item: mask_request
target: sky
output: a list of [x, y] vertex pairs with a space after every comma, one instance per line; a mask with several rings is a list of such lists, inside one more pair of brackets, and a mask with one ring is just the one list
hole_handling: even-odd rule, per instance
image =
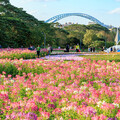
[[[103, 23], [107, 25], [111, 25], [115, 27], [119, 27], [120, 25], [120, 0], [10, 0], [10, 3], [15, 6], [19, 8], [23, 8], [26, 12], [32, 15], [36, 18], [41, 21], [45, 21], [52, 17], [60, 14], [69, 13], [82, 13], [87, 14], [93, 17], [94, 17]], [[85, 18], [76, 16], [70, 16], [72, 17], [67, 17], [62, 19], [58, 21], [59, 23], [63, 24], [67, 22], [77, 23], [82, 24], [88, 24], [88, 22], [93, 22]]]

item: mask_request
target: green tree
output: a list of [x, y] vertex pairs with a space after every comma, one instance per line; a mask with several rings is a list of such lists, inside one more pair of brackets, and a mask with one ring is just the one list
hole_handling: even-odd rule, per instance
[[92, 43], [90, 46], [91, 47], [101, 48], [101, 47], [105, 46], [105, 45], [104, 41], [99, 41], [97, 40], [93, 42]]
[[60, 46], [64, 48], [66, 45], [66, 44], [70, 42], [67, 38], [68, 32], [63, 29], [57, 28], [55, 30], [55, 34], [54, 38], [56, 41], [55, 42], [56, 46]]
[[86, 27], [87, 26], [78, 24], [74, 24], [69, 26], [68, 26], [63, 29], [67, 30], [69, 32], [68, 36], [67, 36], [70, 42], [71, 47], [72, 46], [78, 44], [76, 43], [80, 43], [80, 40], [82, 45], [83, 41], [83, 38], [86, 31]]
[[91, 46], [89, 45], [93, 44], [93, 42], [97, 40], [97, 36], [95, 32], [96, 31], [91, 30], [87, 30], [85, 36], [84, 34], [83, 44], [86, 46]]
[[107, 29], [107, 28], [102, 26], [98, 24], [92, 24], [85, 26], [88, 27], [86, 28], [90, 30], [91, 29], [97, 31], [106, 31], [104, 32], [109, 33], [109, 29]]

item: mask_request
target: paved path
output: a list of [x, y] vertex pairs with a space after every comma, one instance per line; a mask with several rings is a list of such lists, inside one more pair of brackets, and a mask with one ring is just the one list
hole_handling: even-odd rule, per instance
[[62, 55], [48, 55], [44, 57], [39, 58], [41, 59], [50, 60], [83, 60], [83, 57], [81, 57], [77, 56], [82, 54], [64, 54]]

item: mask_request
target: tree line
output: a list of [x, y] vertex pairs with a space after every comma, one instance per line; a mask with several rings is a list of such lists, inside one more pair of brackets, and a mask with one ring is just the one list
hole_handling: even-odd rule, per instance
[[[106, 47], [108, 47], [114, 44], [114, 39], [116, 32], [116, 30], [110, 31], [108, 29], [97, 24], [91, 25], [87, 25], [75, 24], [67, 26], [63, 28], [54, 27], [54, 24], [54, 23], [44, 23], [44, 21], [40, 21], [36, 19], [36, 18], [29, 14], [21, 8], [18, 8], [10, 4], [9, 0], [0, 0], [3, 4], [0, 7], [0, 44], [4, 47], [12, 47], [17, 48], [22, 46], [25, 47], [29, 47], [30, 44], [37, 46], [38, 44], [42, 46], [43, 48], [44, 44], [44, 40], [47, 47], [47, 44], [49, 44], [55, 47], [61, 46], [63, 48], [68, 44], [71, 46], [73, 46], [77, 44], [77, 43], [81, 44], [82, 47], [103, 47], [106, 43]], [[59, 24], [60, 23], [56, 23], [55, 24]]]

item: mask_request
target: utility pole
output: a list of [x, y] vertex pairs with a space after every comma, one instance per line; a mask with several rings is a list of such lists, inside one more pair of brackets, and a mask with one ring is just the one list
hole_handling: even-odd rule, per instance
[[81, 49], [81, 37], [80, 39], [80, 51]]
[[43, 31], [42, 33], [44, 36], [44, 49], [46, 46], [46, 35]]
[[105, 39], [105, 51], [106, 49], [106, 37]]

